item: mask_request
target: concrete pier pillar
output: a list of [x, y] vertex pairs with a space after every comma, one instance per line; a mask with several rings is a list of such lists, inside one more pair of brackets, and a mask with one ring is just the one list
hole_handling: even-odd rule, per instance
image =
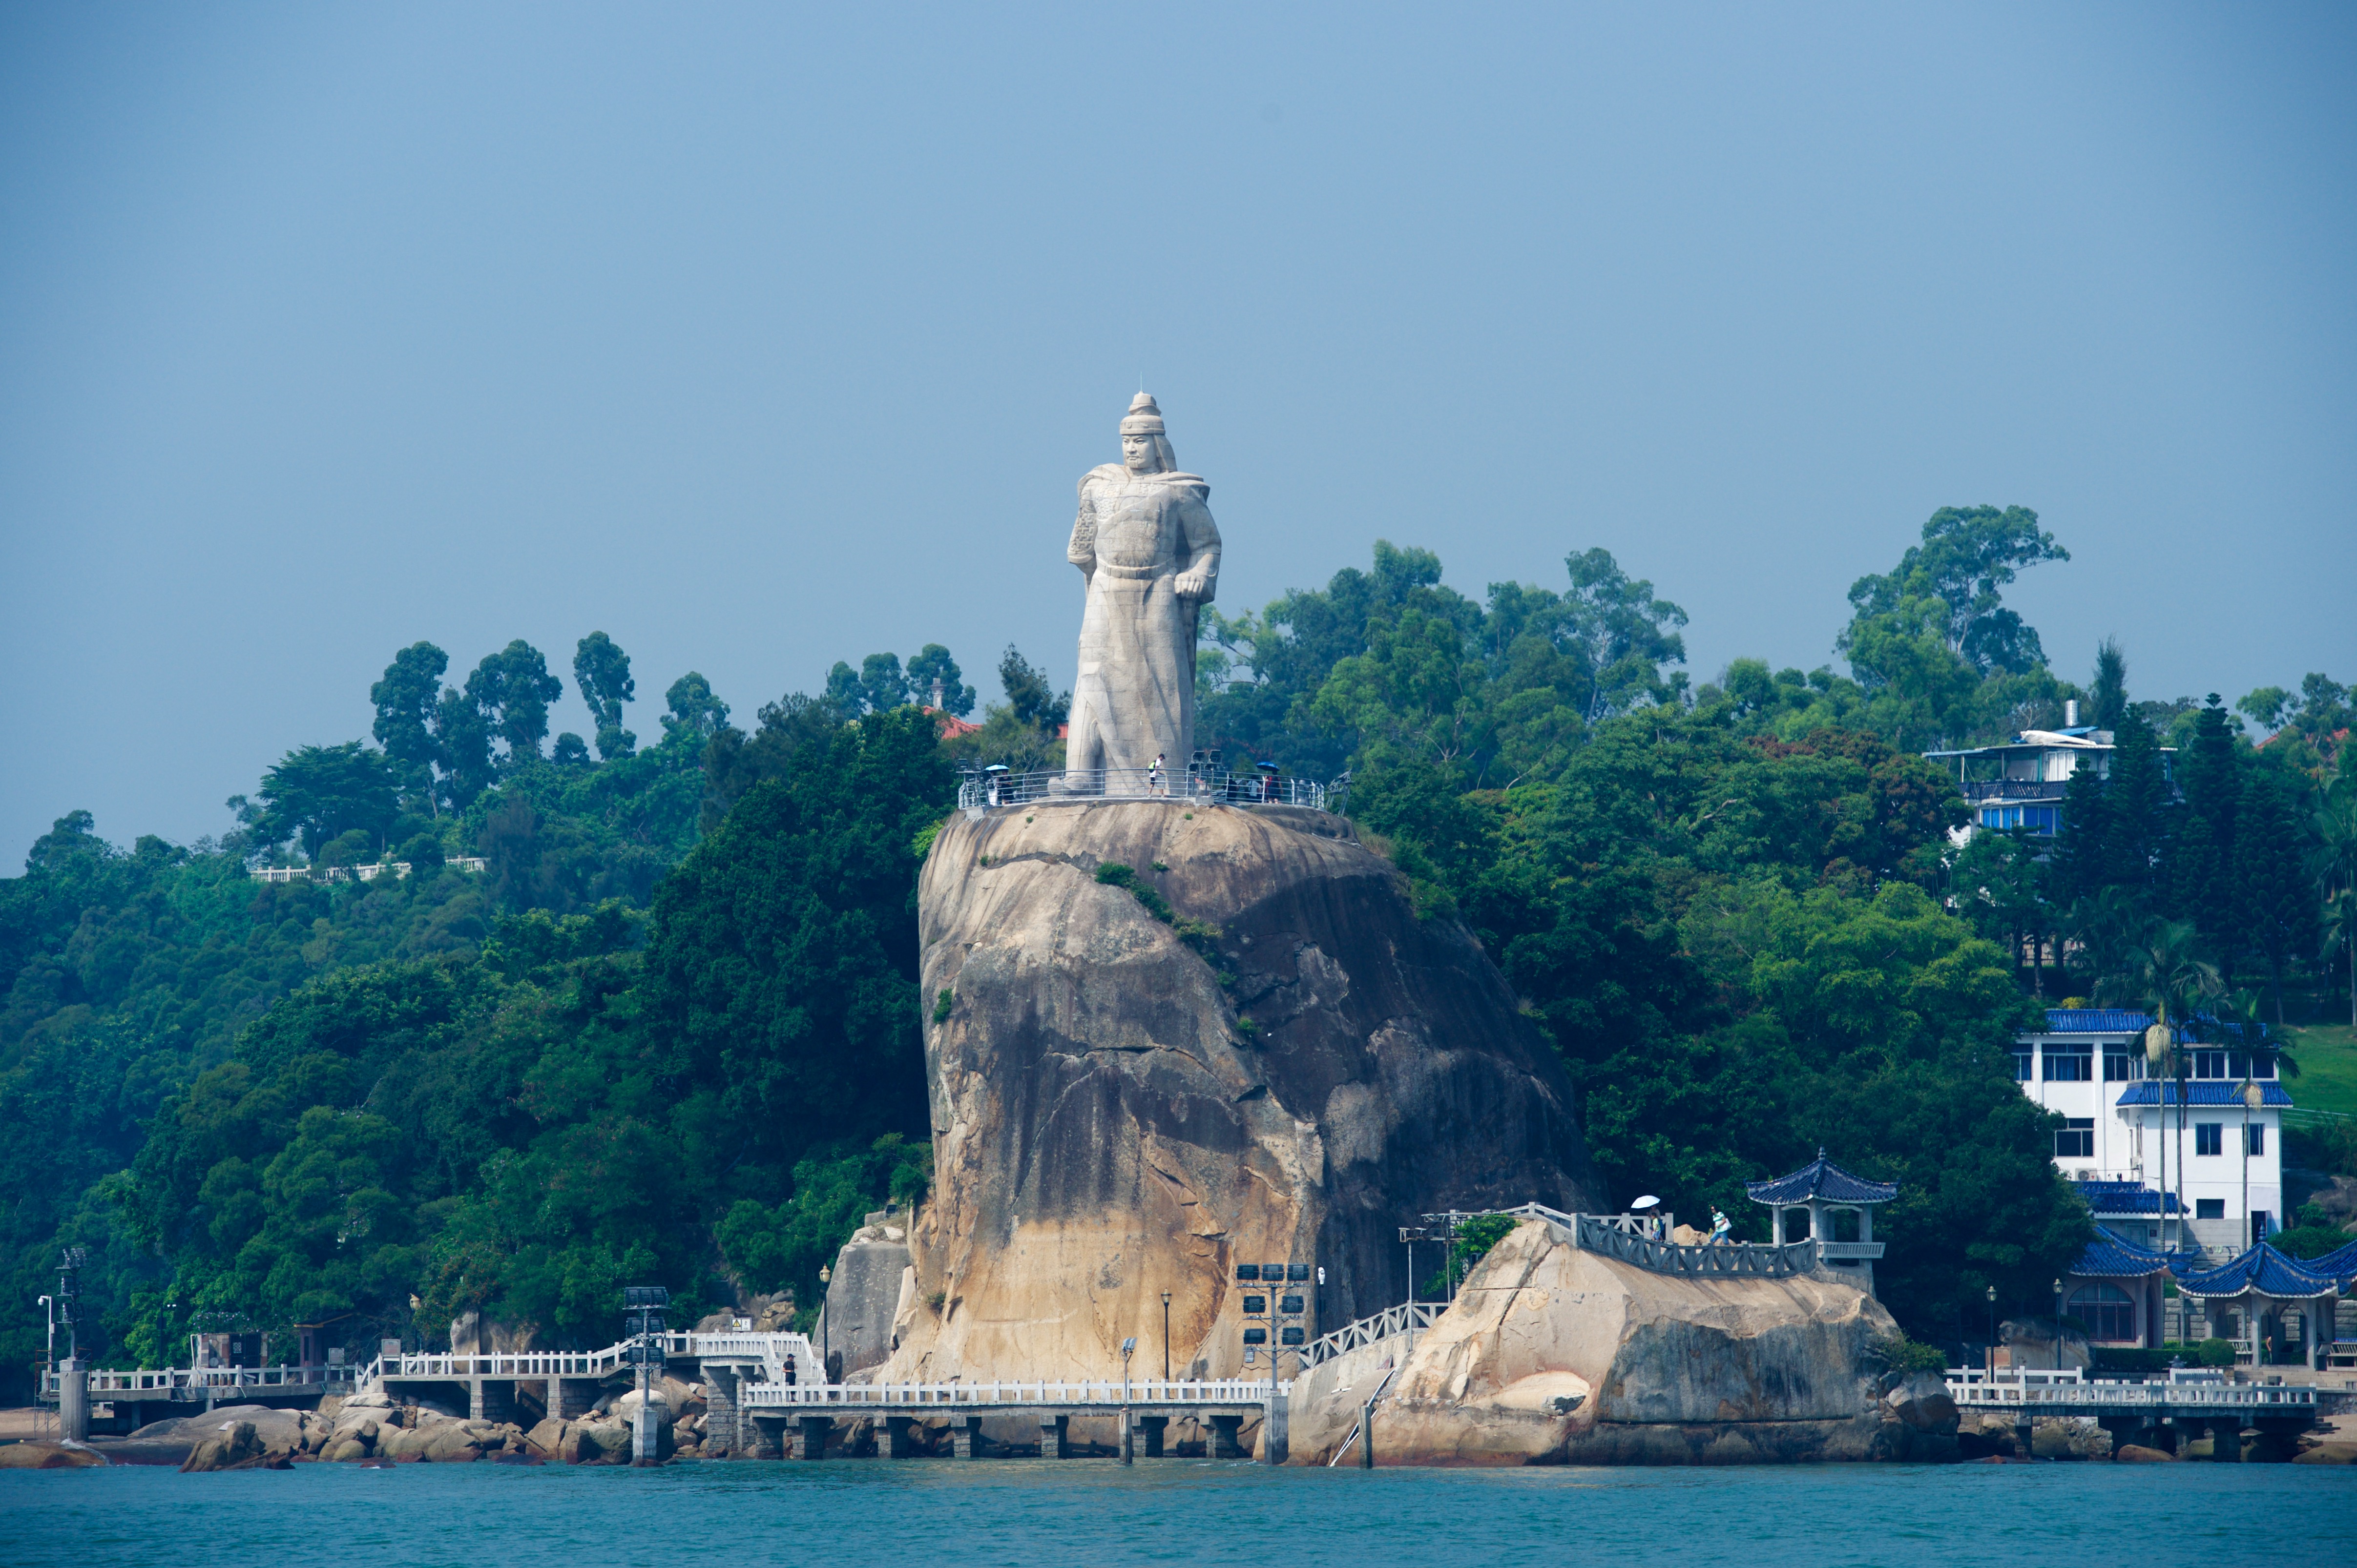
[[2212, 1459], [2219, 1462], [2239, 1463], [2242, 1459], [2241, 1421], [2231, 1418], [2212, 1423], [2210, 1429], [2213, 1444]]
[[1069, 1415], [1055, 1415], [1039, 1417], [1041, 1453], [1042, 1458], [1060, 1459], [1068, 1456]]
[[469, 1381], [469, 1414], [472, 1419], [502, 1422], [515, 1419], [515, 1402], [512, 1383], [509, 1380], [477, 1378]]
[[953, 1419], [952, 1429], [954, 1456], [960, 1459], [974, 1459], [981, 1456], [983, 1418], [976, 1414]]
[[59, 1412], [60, 1435], [68, 1442], [86, 1442], [89, 1436], [90, 1422], [90, 1403], [88, 1396], [88, 1371], [86, 1362], [77, 1359], [59, 1362]]
[[1371, 1399], [1362, 1407], [1359, 1441], [1359, 1461], [1361, 1468], [1374, 1468], [1373, 1427], [1375, 1402]]
[[1260, 1458], [1263, 1463], [1274, 1466], [1285, 1464], [1288, 1456], [1288, 1394], [1273, 1389], [1266, 1402], [1263, 1428]]
[[747, 1457], [758, 1460], [775, 1460], [782, 1458], [785, 1453], [785, 1422], [783, 1418], [769, 1418], [745, 1413], [739, 1416], [739, 1436], [745, 1445], [743, 1452]]
[[1149, 1415], [1136, 1418], [1142, 1439], [1142, 1451], [1145, 1457], [1157, 1458], [1165, 1456], [1166, 1435], [1169, 1418], [1166, 1416]]
[[737, 1391], [740, 1383], [736, 1368], [706, 1364], [703, 1369], [706, 1412], [705, 1424], [704, 1450], [709, 1456], [729, 1456], [739, 1452]]
[[2027, 1459], [2034, 1457], [2033, 1437], [2034, 1434], [2032, 1423], [2025, 1416], [2016, 1425], [2015, 1435], [2022, 1458]]
[[550, 1378], [547, 1381], [547, 1413], [551, 1419], [576, 1420], [587, 1414], [593, 1407], [598, 1395], [598, 1381], [592, 1379]]
[[884, 1453], [887, 1457], [894, 1459], [910, 1458], [916, 1456], [917, 1445], [911, 1433], [914, 1417], [888, 1415], [884, 1419], [885, 1434]]
[[834, 1424], [832, 1418], [824, 1415], [803, 1414], [791, 1421], [790, 1427], [793, 1439], [793, 1457], [802, 1460], [818, 1460], [825, 1457], [828, 1439]]
[[1243, 1457], [1238, 1435], [1243, 1417], [1237, 1415], [1214, 1415], [1206, 1418], [1211, 1428], [1210, 1457], [1215, 1459], [1234, 1459]]

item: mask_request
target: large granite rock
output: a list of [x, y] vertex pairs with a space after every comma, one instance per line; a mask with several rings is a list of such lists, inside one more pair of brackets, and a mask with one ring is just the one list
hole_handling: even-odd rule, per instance
[[[1312, 1335], [1404, 1299], [1408, 1280], [1396, 1228], [1443, 1206], [1590, 1205], [1591, 1180], [1566, 1076], [1476, 942], [1454, 921], [1418, 918], [1402, 878], [1337, 818], [1308, 810], [1150, 800], [1056, 804], [950, 821], [937, 836], [920, 880], [923, 994], [928, 1002], [928, 1065], [938, 1179], [916, 1228], [897, 1354], [879, 1378], [1118, 1376], [1122, 1339], [1138, 1338], [1137, 1373], [1159, 1375], [1166, 1292], [1173, 1375], [1227, 1376], [1244, 1371], [1238, 1262], [1301, 1263], [1327, 1271], [1305, 1326]], [[1167, 902], [1174, 925], [1128, 888], [1096, 877], [1110, 864]]]
[[1296, 1381], [1290, 1412], [1289, 1459], [1321, 1465], [1340, 1449], [1380, 1381], [1383, 1358], [1405, 1356], [1377, 1409], [1374, 1446], [1378, 1465], [1737, 1463], [1953, 1456], [1954, 1415], [1943, 1396], [1900, 1379], [1896, 1404], [1885, 1403], [1886, 1372], [1876, 1343], [1897, 1333], [1889, 1314], [1856, 1286], [1831, 1277], [1690, 1279], [1658, 1274], [1577, 1248], [1558, 1228], [1525, 1220], [1473, 1269], [1453, 1305], [1407, 1353], [1404, 1336], [1311, 1369]]
[[809, 1337], [814, 1344], [824, 1346], [833, 1378], [840, 1381], [884, 1363], [899, 1346], [898, 1328], [912, 1296], [913, 1282], [906, 1215], [876, 1210], [839, 1251], [833, 1265], [820, 1319]]

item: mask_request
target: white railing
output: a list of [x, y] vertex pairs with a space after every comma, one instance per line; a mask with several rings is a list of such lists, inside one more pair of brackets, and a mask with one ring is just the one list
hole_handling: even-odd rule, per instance
[[[197, 1400], [245, 1391], [290, 1393], [350, 1391], [381, 1384], [385, 1380], [447, 1380], [608, 1377], [623, 1369], [628, 1341], [592, 1350], [494, 1353], [406, 1353], [353, 1365], [91, 1370], [87, 1385], [93, 1398], [127, 1394]], [[806, 1336], [799, 1333], [705, 1332], [675, 1331], [659, 1337], [667, 1355], [674, 1358], [758, 1360], [771, 1378], [781, 1377], [787, 1357], [794, 1357], [798, 1376], [803, 1368], [823, 1378], [818, 1359]], [[53, 1370], [43, 1371], [43, 1397], [55, 1399], [59, 1376]]]
[[1324, 784], [1303, 779], [1211, 769], [1099, 768], [1041, 772], [969, 775], [961, 781], [958, 806], [968, 812], [1018, 806], [1106, 800], [1170, 800], [1185, 803], [1252, 805], [1264, 803], [1286, 804], [1340, 812], [1348, 789], [1345, 779]]
[[739, 1407], [748, 1411], [790, 1409], [953, 1409], [1151, 1406], [1259, 1406], [1267, 1403], [1273, 1388], [1281, 1394], [1292, 1389], [1291, 1380], [1143, 1379], [1131, 1380], [1045, 1380], [857, 1383], [829, 1385], [755, 1384], [740, 1390]]
[[1430, 1327], [1440, 1314], [1447, 1310], [1446, 1304], [1415, 1303], [1400, 1305], [1346, 1325], [1314, 1340], [1301, 1349], [1305, 1366], [1316, 1366], [1340, 1355], [1373, 1345], [1390, 1337]]
[[2083, 1380], [2076, 1371], [1987, 1375], [1975, 1369], [1951, 1369], [1945, 1377], [1950, 1396], [1960, 1407], [2041, 1409], [2140, 1408], [2279, 1410], [2287, 1414], [2314, 1412], [2319, 1391], [2312, 1386], [2229, 1385], [2215, 1383], [2120, 1382]]
[[[362, 865], [315, 867], [306, 866], [253, 868], [248, 875], [255, 880], [269, 883], [289, 883], [305, 880], [337, 882], [354, 880], [368, 883], [382, 875], [407, 877], [413, 868], [410, 862], [385, 862]], [[479, 874], [487, 870], [487, 860], [481, 857], [449, 857], [444, 865], [464, 872]]]
[[[210, 1392], [217, 1396], [244, 1391], [306, 1393], [353, 1388], [361, 1380], [362, 1368], [338, 1365], [300, 1367], [109, 1369], [96, 1369], [86, 1371], [86, 1386], [92, 1399], [141, 1393], [167, 1398], [202, 1399]], [[41, 1398], [53, 1401], [58, 1394], [61, 1374], [44, 1369], [41, 1379]]]

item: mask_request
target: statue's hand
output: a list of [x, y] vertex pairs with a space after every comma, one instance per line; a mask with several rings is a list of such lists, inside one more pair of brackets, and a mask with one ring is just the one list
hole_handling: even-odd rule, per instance
[[1182, 573], [1175, 579], [1174, 591], [1179, 598], [1198, 601], [1205, 596], [1209, 584], [1209, 574], [1204, 568], [1195, 567]]

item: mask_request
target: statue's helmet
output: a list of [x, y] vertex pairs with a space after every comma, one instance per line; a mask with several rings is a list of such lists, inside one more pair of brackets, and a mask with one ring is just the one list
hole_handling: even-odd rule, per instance
[[1122, 435], [1162, 435], [1166, 434], [1166, 426], [1159, 409], [1151, 394], [1141, 390], [1134, 398], [1127, 413], [1119, 424]]

